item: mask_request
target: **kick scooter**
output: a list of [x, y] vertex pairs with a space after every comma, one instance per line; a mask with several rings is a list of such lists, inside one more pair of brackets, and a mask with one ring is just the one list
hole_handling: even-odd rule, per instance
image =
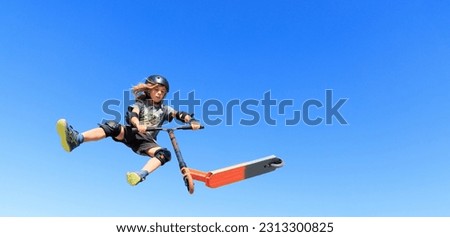
[[[246, 162], [216, 170], [207, 172], [189, 168], [184, 160], [174, 132], [177, 130], [192, 130], [190, 125], [181, 126], [172, 128], [152, 127], [147, 128], [147, 131], [167, 131], [176, 155], [181, 173], [186, 187], [189, 193], [193, 195], [194, 189], [194, 180], [204, 182], [207, 187], [216, 188], [260, 175], [273, 171], [278, 168], [282, 167], [284, 163], [281, 159], [274, 155], [272, 155], [259, 159], [248, 162]], [[137, 128], [132, 131], [137, 132]], [[204, 128], [202, 125], [200, 129]]]

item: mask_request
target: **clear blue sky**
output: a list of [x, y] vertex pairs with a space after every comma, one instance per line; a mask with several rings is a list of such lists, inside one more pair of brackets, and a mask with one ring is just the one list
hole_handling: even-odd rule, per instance
[[[0, 84], [2, 91], [2, 136], [0, 146], [0, 216], [450, 216], [450, 125], [450, 46], [450, 4], [446, 1], [257, 1], [20, 1], [0, 2]], [[154, 173], [142, 184], [132, 188], [126, 183], [125, 172], [142, 168], [147, 159], [110, 140], [84, 144], [72, 153], [67, 153], [60, 147], [55, 128], [56, 119], [65, 118], [80, 132], [95, 127], [101, 120], [111, 118], [102, 109], [103, 102], [113, 99], [123, 101], [123, 93], [149, 75], [164, 74], [171, 82], [170, 99], [177, 90], [184, 98], [191, 90], [203, 102], [214, 98], [225, 104], [232, 100], [261, 99], [268, 90], [276, 101], [293, 100], [285, 115], [272, 114], [278, 125], [268, 125], [262, 121], [254, 126], [243, 126], [236, 122], [250, 117], [234, 109], [232, 126], [222, 123], [197, 132], [183, 131], [176, 134], [188, 166], [207, 171], [275, 154], [285, 161], [285, 167], [269, 174], [217, 189], [210, 189], [197, 181], [195, 195], [189, 195], [183, 186], [175, 159]], [[334, 104], [341, 98], [349, 99], [339, 110], [349, 125], [340, 125], [334, 117], [332, 124], [284, 126], [284, 120], [293, 118], [294, 111], [302, 110], [302, 104], [311, 98], [325, 103], [325, 92], [332, 88]], [[311, 118], [324, 116], [325, 108], [311, 107]], [[172, 148], [165, 134], [159, 134], [160, 145]], [[204, 111], [198, 106], [193, 112], [201, 119]], [[262, 112], [261, 104], [252, 108]]]

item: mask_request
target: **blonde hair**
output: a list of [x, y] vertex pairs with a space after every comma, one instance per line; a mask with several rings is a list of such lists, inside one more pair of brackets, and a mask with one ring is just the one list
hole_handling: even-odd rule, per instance
[[141, 100], [145, 100], [147, 97], [147, 93], [151, 90], [156, 87], [156, 84], [149, 84], [139, 83], [131, 88], [132, 91], [135, 98]]

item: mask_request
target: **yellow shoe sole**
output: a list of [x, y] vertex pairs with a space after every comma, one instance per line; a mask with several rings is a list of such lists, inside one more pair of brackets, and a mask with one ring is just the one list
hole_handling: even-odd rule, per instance
[[140, 181], [141, 183], [141, 177], [137, 174], [133, 172], [128, 172], [126, 176], [127, 176], [127, 182], [132, 186], [136, 186]]
[[60, 141], [62, 146], [65, 151], [70, 152], [70, 148], [68, 142], [67, 144], [67, 140], [66, 131], [67, 123], [65, 119], [59, 119], [56, 124], [56, 128], [57, 132], [60, 137]]

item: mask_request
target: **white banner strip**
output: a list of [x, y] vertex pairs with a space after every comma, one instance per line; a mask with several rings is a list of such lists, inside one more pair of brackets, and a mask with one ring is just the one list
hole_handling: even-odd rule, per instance
[[23, 236], [44, 236], [48, 237], [73, 236], [183, 236], [231, 236], [235, 237], [244, 236], [329, 236], [343, 236], [347, 237], [358, 236], [377, 236], [421, 236], [446, 237], [450, 236], [450, 217], [364, 217], [360, 218], [334, 217], [215, 217], [147, 217], [137, 218], [107, 217], [0, 217], [0, 236], [16, 237]]

